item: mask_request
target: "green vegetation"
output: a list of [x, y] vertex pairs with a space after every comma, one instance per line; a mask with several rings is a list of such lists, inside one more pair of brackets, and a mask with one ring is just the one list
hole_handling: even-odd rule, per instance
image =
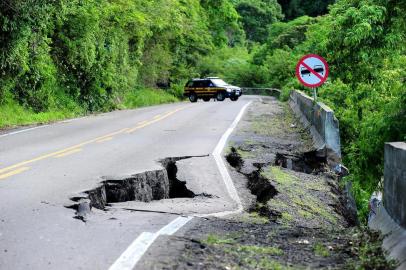
[[400, 265], [394, 260], [389, 260], [385, 258], [385, 252], [382, 247], [383, 236], [380, 233], [375, 231], [371, 231], [367, 228], [361, 228], [361, 230], [355, 229], [352, 235], [352, 246], [350, 251], [356, 259], [352, 259], [348, 261], [346, 269], [395, 269]]
[[287, 19], [293, 19], [305, 15], [316, 16], [321, 15], [327, 13], [328, 7], [331, 4], [335, 2], [335, 0], [278, 0], [278, 3], [281, 5], [286, 18]]
[[326, 257], [330, 256], [330, 251], [321, 243], [317, 242], [313, 247], [313, 249], [315, 253], [317, 256]]
[[[238, 13], [231, 2], [227, 0], [204, 1], [194, 0], [168, 0], [146, 1], [122, 0], [118, 1], [96, 0], [83, 1], [79, 0], [39, 0], [15, 1], [5, 0], [0, 3], [0, 74], [0, 105], [2, 109], [0, 127], [4, 127], [35, 122], [45, 122], [87, 113], [176, 101], [182, 96], [182, 86], [190, 77], [199, 76], [198, 64], [200, 58], [211, 54], [218, 49], [241, 44], [244, 39], [244, 33], [240, 25]], [[156, 91], [151, 88], [163, 87], [165, 91]], [[17, 111], [22, 115], [17, 117], [10, 114]]]
[[280, 249], [275, 247], [266, 247], [247, 245], [240, 245], [242, 246], [238, 246], [236, 250], [237, 252], [241, 252], [257, 254], [272, 255], [282, 255], [283, 253], [284, 252]]
[[276, 22], [283, 18], [280, 5], [278, 5], [276, 0], [237, 0], [235, 7], [241, 18], [242, 25], [248, 40], [256, 42], [264, 42], [268, 37], [270, 28], [272, 23]]
[[[286, 100], [291, 89], [299, 89], [309, 93], [295, 78], [295, 65], [302, 56], [309, 53], [315, 53], [324, 56], [330, 65], [331, 75], [327, 83], [318, 90], [320, 99], [334, 110], [340, 122], [340, 125], [344, 163], [350, 170], [351, 175], [345, 179], [353, 183], [353, 190], [357, 203], [361, 219], [365, 220], [368, 210], [368, 201], [372, 192], [376, 190], [383, 174], [384, 142], [406, 140], [406, 71], [404, 67], [406, 63], [406, 20], [404, 14], [406, 7], [402, 1], [360, 0], [340, 0], [331, 5], [327, 14], [327, 4], [335, 1], [301, 1], [309, 4], [300, 4], [306, 9], [299, 9], [299, 1], [293, 1], [280, 1], [285, 15], [285, 21], [273, 22], [267, 30], [268, 37], [257, 43], [249, 43], [247, 51], [231, 48], [235, 53], [227, 53], [233, 56], [224, 60], [243, 59], [237, 68], [231, 68], [225, 76], [232, 82], [246, 86], [259, 87], [275, 87], [283, 90], [282, 99]], [[213, 65], [212, 75], [220, 70]], [[318, 17], [308, 17], [321, 14], [326, 14]], [[289, 13], [289, 8], [295, 12]]]
[[134, 108], [148, 106], [156, 104], [169, 103], [179, 101], [175, 96], [171, 94], [166, 91], [161, 90], [145, 89], [138, 90], [134, 90], [125, 94], [123, 103], [126, 108]]
[[270, 221], [268, 217], [261, 216], [256, 210], [259, 209], [261, 206], [258, 202], [256, 206], [257, 209], [249, 213], [245, 213], [238, 219], [241, 221], [247, 223], [256, 224], [260, 225], [261, 224], [268, 224]]
[[338, 228], [337, 215], [331, 207], [327, 205], [319, 196], [315, 196], [313, 192], [316, 191], [323, 192], [329, 189], [327, 185], [322, 179], [310, 181], [298, 178], [276, 166], [268, 166], [263, 169], [261, 175], [274, 183], [279, 193], [276, 197], [271, 199], [268, 203], [269, 208], [273, 209], [281, 213], [281, 221], [287, 225], [294, 223], [300, 222], [304, 219], [308, 222], [316, 222], [320, 225], [321, 224], [332, 225]]
[[206, 239], [205, 243], [211, 245], [219, 245], [230, 244], [234, 244], [235, 242], [236, 241], [232, 238], [222, 238], [218, 236], [213, 234], [209, 234]]
[[239, 261], [238, 265], [244, 267], [248, 266], [254, 269], [290, 269], [289, 267], [285, 267], [275, 260], [276, 257], [283, 255], [283, 251], [279, 248], [270, 246], [246, 245], [243, 245], [237, 242], [236, 238], [240, 237], [238, 236], [228, 235], [225, 237], [223, 237], [211, 234], [207, 236], [207, 239], [202, 243], [220, 248], [222, 251], [231, 256]]
[[303, 89], [294, 77], [294, 67], [299, 58], [306, 53], [316, 53], [325, 57], [331, 66], [331, 78], [319, 91], [320, 98], [334, 110], [339, 119], [345, 164], [349, 167], [351, 174], [347, 179], [352, 182], [361, 217], [366, 218], [368, 197], [377, 187], [383, 173], [383, 156], [384, 142], [406, 140], [406, 87], [405, 83], [406, 69], [402, 68], [406, 62], [405, 46], [406, 42], [404, 33], [406, 21], [404, 16], [405, 6], [398, 2], [341, 0], [331, 7], [330, 13], [322, 17], [314, 18], [302, 17], [286, 23], [276, 23], [275, 35], [253, 56], [253, 61], [262, 68], [272, 68], [270, 72], [277, 81], [264, 79], [264, 85], [283, 88], [285, 98], [292, 88]]

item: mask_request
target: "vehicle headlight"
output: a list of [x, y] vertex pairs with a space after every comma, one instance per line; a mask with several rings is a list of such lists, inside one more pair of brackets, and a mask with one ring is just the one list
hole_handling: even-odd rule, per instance
[[228, 88], [225, 90], [230, 93], [231, 91], [232, 93], [232, 89]]

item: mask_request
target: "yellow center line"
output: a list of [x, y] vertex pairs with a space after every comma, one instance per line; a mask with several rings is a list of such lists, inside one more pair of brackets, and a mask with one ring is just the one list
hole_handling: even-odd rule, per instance
[[33, 159], [21, 162], [11, 166], [0, 169], [0, 173], [2, 173], [22, 166], [26, 165], [52, 157], [63, 153], [89, 144], [105, 138], [113, 136], [118, 134], [123, 133], [129, 129], [127, 128], [121, 130], [93, 139], [84, 142], [64, 149], [54, 152], [37, 157]]
[[148, 121], [146, 120], [143, 121], [137, 124], [138, 125], [142, 125], [148, 123]]
[[30, 169], [30, 167], [24, 167], [17, 169], [7, 173], [3, 174], [0, 175], [0, 180], [3, 179], [10, 177], [14, 175], [19, 174]]
[[105, 138], [101, 140], [97, 141], [97, 143], [101, 143], [109, 141], [113, 139], [113, 137], [108, 137], [106, 138]]
[[161, 114], [154, 116], [153, 119], [156, 119], [161, 117]]
[[[63, 153], [80, 148], [86, 145], [97, 142], [116, 135], [124, 133], [131, 133], [136, 130], [147, 126], [157, 122], [166, 118], [173, 114], [190, 106], [191, 105], [184, 106], [169, 112], [151, 121], [144, 121], [140, 123], [133, 129], [129, 128], [125, 128], [111, 133], [106, 135], [89, 140], [57, 151], [43, 155], [37, 157], [29, 160], [23, 161], [19, 163], [0, 169], [0, 177], [4, 173], [23, 166], [52, 157], [57, 156], [64, 156]], [[28, 169], [27, 167], [23, 167], [24, 171]], [[13, 173], [13, 171], [9, 173]]]
[[186, 108], [188, 106], [184, 106], [184, 107], [179, 108], [169, 112], [161, 116], [161, 115], [157, 118], [154, 117], [154, 120], [148, 121], [144, 124], [140, 125], [138, 125], [135, 127], [125, 132], [129, 134], [132, 133], [137, 130], [145, 127], [162, 120], [177, 112]]
[[59, 158], [74, 154], [75, 153], [80, 152], [83, 150], [80, 148], [76, 149], [74, 149], [63, 153], [55, 156], [55, 158]]

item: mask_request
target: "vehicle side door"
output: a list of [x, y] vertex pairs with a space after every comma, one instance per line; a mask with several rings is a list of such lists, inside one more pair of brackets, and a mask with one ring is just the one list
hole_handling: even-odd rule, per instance
[[214, 86], [210, 80], [204, 80], [203, 82], [202, 80], [202, 85], [204, 94], [206, 94], [206, 95], [210, 93], [211, 91], [212, 86]]
[[203, 82], [200, 80], [196, 81], [194, 81], [193, 86], [193, 90], [196, 94], [200, 95], [203, 90]]

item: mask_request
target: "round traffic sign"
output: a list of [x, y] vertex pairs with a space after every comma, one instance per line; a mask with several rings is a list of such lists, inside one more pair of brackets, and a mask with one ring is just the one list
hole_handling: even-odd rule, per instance
[[298, 63], [296, 67], [296, 75], [299, 80], [304, 86], [313, 88], [321, 86], [327, 80], [329, 73], [329, 68], [327, 63], [325, 59], [320, 56], [314, 54], [310, 54], [301, 58]]

